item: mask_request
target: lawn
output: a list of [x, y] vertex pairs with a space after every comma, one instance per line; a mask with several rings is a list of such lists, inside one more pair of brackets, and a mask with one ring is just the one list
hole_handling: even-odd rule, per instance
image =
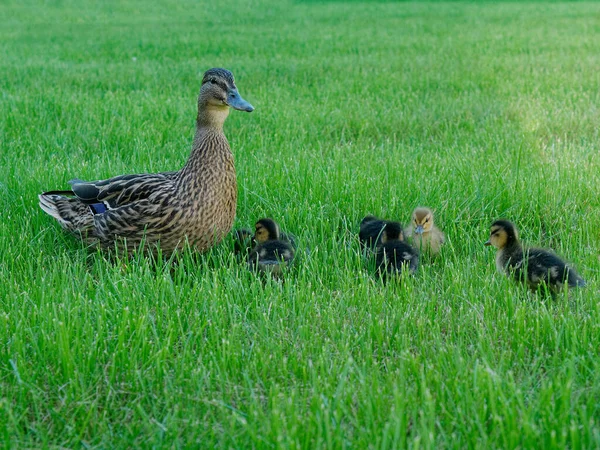
[[[600, 196], [600, 3], [544, 3], [221, 1], [97, 2], [67, 1], [2, 2], [0, 38], [0, 447], [27, 448], [558, 448], [600, 448]], [[299, 239], [302, 252], [286, 282], [261, 281], [234, 258], [230, 238], [201, 257], [189, 251], [159, 262], [141, 254], [127, 260], [86, 249], [39, 209], [36, 195], [45, 190], [66, 188], [69, 178], [98, 179], [120, 174], [180, 169], [190, 152], [202, 71], [215, 66], [232, 70], [241, 95], [257, 108], [252, 114], [233, 111], [224, 127], [236, 159], [239, 193], [236, 226], [251, 226], [259, 217], [272, 216]], [[385, 285], [375, 279], [357, 244], [358, 222], [368, 213], [406, 222], [417, 205], [432, 206], [448, 241], [438, 259], [424, 259], [416, 277]], [[527, 292], [496, 272], [493, 249], [484, 247], [492, 220], [502, 217], [515, 221], [525, 242], [553, 249], [575, 265], [589, 286], [553, 300]]]

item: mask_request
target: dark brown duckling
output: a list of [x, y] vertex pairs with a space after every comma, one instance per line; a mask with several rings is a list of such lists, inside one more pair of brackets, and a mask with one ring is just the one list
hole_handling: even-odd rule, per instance
[[407, 270], [412, 274], [417, 270], [418, 266], [419, 258], [417, 250], [405, 243], [401, 225], [397, 222], [387, 222], [385, 227], [382, 232], [381, 243], [377, 248], [376, 253], [376, 265], [378, 273], [383, 277], [390, 275], [398, 275]]
[[248, 265], [251, 270], [267, 273], [270, 273], [275, 276], [280, 276], [284, 268], [288, 267], [292, 262], [295, 255], [295, 251], [292, 245], [289, 241], [281, 239], [281, 236], [278, 224], [272, 219], [268, 218], [264, 218], [255, 223], [255, 227], [254, 240], [258, 243], [248, 256]]
[[563, 260], [553, 253], [543, 249], [533, 248], [523, 248], [518, 237], [518, 231], [514, 224], [506, 220], [497, 220], [491, 225], [490, 238], [485, 244], [487, 246], [491, 245], [497, 248], [496, 265], [499, 272], [503, 273], [519, 282], [526, 284], [531, 290], [536, 291], [543, 286], [547, 286], [553, 296], [567, 288], [586, 286], [585, 281], [579, 276], [573, 268], [566, 264]]
[[375, 250], [377, 246], [381, 244], [382, 232], [386, 225], [386, 221], [371, 215], [368, 215], [361, 220], [359, 232], [359, 238], [362, 248], [365, 249]]
[[[251, 250], [257, 245], [253, 231], [247, 228], [240, 228], [233, 231], [234, 250], [234, 254], [245, 259], [246, 259]], [[297, 239], [295, 235], [291, 233], [287, 233], [280, 231], [280, 240], [289, 242], [293, 249], [297, 251]]]

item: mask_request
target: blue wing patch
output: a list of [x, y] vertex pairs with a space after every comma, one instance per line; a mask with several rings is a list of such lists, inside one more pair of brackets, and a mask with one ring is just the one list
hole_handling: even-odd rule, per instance
[[103, 203], [95, 203], [90, 205], [89, 205], [91, 209], [94, 214], [101, 214], [107, 211], [107, 208], [105, 204]]

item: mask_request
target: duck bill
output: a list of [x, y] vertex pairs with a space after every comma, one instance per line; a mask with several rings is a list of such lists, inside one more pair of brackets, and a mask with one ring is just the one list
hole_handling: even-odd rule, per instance
[[424, 230], [423, 226], [417, 226], [414, 231], [417, 234], [423, 234]]
[[227, 98], [227, 104], [231, 107], [237, 110], [249, 112], [253, 112], [254, 108], [251, 104], [243, 99], [240, 95], [236, 88], [229, 91]]
[[485, 242], [484, 245], [485, 246], [491, 246], [491, 241], [489, 240]]

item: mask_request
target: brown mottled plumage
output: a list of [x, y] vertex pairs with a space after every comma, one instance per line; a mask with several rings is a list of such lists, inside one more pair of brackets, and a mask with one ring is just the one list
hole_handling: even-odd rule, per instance
[[149, 174], [126, 175], [100, 181], [88, 182], [76, 179], [70, 182], [72, 191], [50, 191], [39, 196], [41, 209], [56, 218], [65, 229], [81, 237], [85, 242], [111, 248], [116, 244], [131, 250], [137, 247], [143, 241], [150, 245], [159, 244], [163, 253], [168, 254], [184, 245], [186, 241], [200, 251], [206, 250], [220, 241], [231, 229], [235, 215], [237, 199], [236, 175], [233, 157], [227, 140], [223, 132], [223, 125], [229, 113], [229, 107], [244, 111], [251, 112], [254, 108], [239, 96], [232, 73], [227, 70], [216, 68], [207, 71], [204, 75], [198, 101], [197, 125], [191, 155], [180, 171]]

